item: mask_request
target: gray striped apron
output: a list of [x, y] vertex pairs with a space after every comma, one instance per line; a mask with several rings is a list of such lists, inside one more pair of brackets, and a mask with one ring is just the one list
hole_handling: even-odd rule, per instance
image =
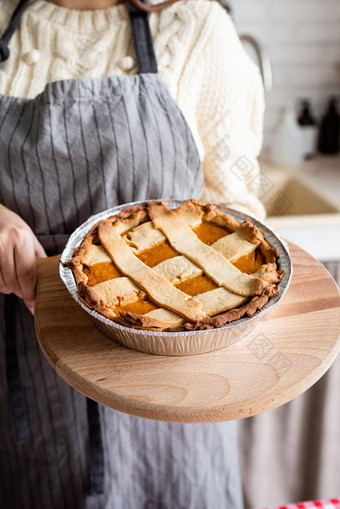
[[[236, 442], [236, 422], [210, 424], [179, 424], [150, 421], [121, 413], [90, 400], [64, 382], [52, 369], [40, 351], [35, 335], [33, 318], [20, 299], [13, 295], [0, 295], [0, 506], [12, 509], [73, 509], [78, 508], [137, 509], [242, 508], [242, 501]], [[30, 226], [49, 255], [60, 253], [72, 231], [91, 215], [124, 202], [155, 198], [200, 198], [203, 186], [203, 174], [197, 149], [188, 125], [157, 72], [157, 67], [147, 15], [133, 8], [128, 8], [139, 71], [138, 75], [65, 80], [49, 83], [41, 94], [32, 100], [0, 96], [0, 202], [21, 216]], [[27, 2], [21, 1], [0, 41], [0, 61], [9, 57], [8, 43]]]

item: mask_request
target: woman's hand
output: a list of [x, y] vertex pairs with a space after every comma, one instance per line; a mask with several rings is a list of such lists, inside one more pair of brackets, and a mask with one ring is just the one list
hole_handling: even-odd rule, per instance
[[30, 311], [34, 315], [34, 308], [36, 277], [36, 257], [46, 257], [46, 253], [31, 229], [20, 216], [0, 204], [0, 293], [8, 294], [15, 293], [18, 297], [22, 298]]

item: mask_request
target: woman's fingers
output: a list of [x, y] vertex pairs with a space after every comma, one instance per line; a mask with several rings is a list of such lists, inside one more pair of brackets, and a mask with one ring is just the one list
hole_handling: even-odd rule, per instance
[[0, 262], [1, 270], [5, 286], [10, 290], [10, 293], [15, 293], [18, 297], [22, 298], [22, 295], [20, 285], [18, 281], [15, 267], [14, 252], [14, 246], [9, 242], [7, 250], [1, 250]]
[[[47, 256], [44, 249], [36, 237], [34, 235], [34, 252], [35, 258], [42, 258], [47, 257]], [[26, 304], [30, 312], [34, 315], [34, 302], [33, 305], [30, 305]], [[35, 287], [34, 289], [34, 294], [35, 292]], [[36, 264], [36, 259], [35, 262]]]
[[13, 293], [8, 288], [3, 277], [1, 269], [1, 264], [0, 266], [0, 293], [8, 294]]
[[30, 229], [18, 228], [13, 228], [8, 234], [6, 241], [6, 249], [0, 253], [0, 265], [1, 269], [0, 282], [0, 291], [3, 293], [15, 293], [18, 297], [22, 298], [30, 311], [34, 312], [35, 289], [36, 279], [36, 257], [42, 257], [46, 256], [45, 251]]
[[16, 244], [14, 248], [15, 267], [17, 279], [19, 284], [23, 300], [28, 308], [32, 308], [34, 306], [35, 294], [36, 272], [35, 250], [34, 245], [33, 238], [27, 237], [24, 242], [24, 250], [22, 244], [20, 245]]
[[47, 256], [44, 249], [36, 237], [34, 235], [34, 239], [35, 255], [36, 257], [41, 258], [47, 257]]
[[35, 294], [36, 270], [36, 257], [46, 257], [45, 251], [26, 222], [19, 216], [11, 210], [0, 204], [0, 293], [15, 293], [18, 297], [23, 298], [26, 305], [33, 313]]

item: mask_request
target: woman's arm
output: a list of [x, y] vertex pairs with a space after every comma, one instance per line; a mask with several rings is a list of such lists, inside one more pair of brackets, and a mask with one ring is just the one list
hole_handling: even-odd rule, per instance
[[200, 87], [197, 104], [197, 115], [199, 130], [205, 153], [203, 164], [205, 180], [204, 199], [208, 201], [223, 202], [234, 208], [246, 212], [262, 220], [265, 216], [265, 209], [256, 194], [260, 189], [258, 156], [262, 143], [262, 131], [264, 104], [262, 81], [258, 69], [245, 52], [228, 15], [217, 2], [211, 2], [211, 11], [207, 21], [210, 25], [201, 54], [202, 58], [197, 64], [200, 74]]
[[36, 257], [46, 257], [45, 251], [28, 225], [24, 222], [22, 218], [1, 204], [0, 205], [0, 292], [5, 294], [14, 293], [19, 297], [23, 299], [26, 305], [33, 314], [34, 310], [36, 276]]

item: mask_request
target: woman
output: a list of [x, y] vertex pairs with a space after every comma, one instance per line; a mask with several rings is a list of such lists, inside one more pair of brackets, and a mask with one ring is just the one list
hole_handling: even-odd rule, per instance
[[129, 4], [112, 0], [21, 0], [15, 13], [12, 0], [6, 0], [0, 14], [1, 41], [0, 48], [0, 230], [1, 354], [0, 488], [2, 505], [13, 508], [195, 508], [242, 507], [234, 422], [205, 425], [185, 425], [154, 422], [126, 415], [94, 403], [64, 383], [50, 367], [38, 348], [34, 330], [35, 258], [61, 252], [70, 233], [89, 216], [120, 203], [149, 198], [198, 198], [227, 204], [261, 218], [265, 210], [247, 185], [259, 176], [256, 158], [261, 143], [262, 93], [259, 73], [244, 53], [227, 14], [215, 0], [170, 1], [168, 9], [159, 8], [149, 16], [151, 32], [143, 3], [135, 0]]

